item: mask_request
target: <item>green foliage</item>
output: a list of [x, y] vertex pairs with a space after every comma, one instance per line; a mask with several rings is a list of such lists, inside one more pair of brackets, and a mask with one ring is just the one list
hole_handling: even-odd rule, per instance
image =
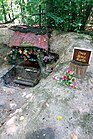
[[[6, 22], [16, 17], [18, 18], [19, 23], [24, 23], [29, 25], [34, 24], [39, 24], [41, 21], [41, 24], [46, 24], [57, 29], [60, 29], [64, 31], [75, 31], [80, 32], [78, 31], [84, 30], [85, 25], [91, 10], [93, 6], [93, 0], [55, 0], [0, 0], [0, 22]], [[39, 5], [41, 5], [41, 13], [45, 12], [45, 15], [42, 14], [42, 18], [40, 20], [39, 11], [40, 13]]]
[[[41, 3], [41, 11], [42, 13], [45, 8], [45, 4], [44, 0], [12, 0], [14, 1], [10, 0], [1, 0], [0, 3], [0, 13], [3, 13], [0, 16], [0, 22], [5, 22], [9, 21], [14, 18], [16, 17], [20, 18], [18, 19], [19, 21], [19, 23], [31, 24], [35, 24], [35, 22], [38, 23], [39, 21], [39, 17], [38, 15], [34, 16], [32, 15], [34, 14], [38, 14], [39, 12], [39, 6]], [[40, 21], [43, 22], [43, 21], [44, 20]]]
[[64, 31], [77, 31], [84, 30], [85, 24], [89, 15], [90, 12], [93, 5], [92, 4], [92, 0], [82, 0], [84, 1], [80, 0], [57, 0], [55, 1], [51, 0], [47, 0], [49, 1], [48, 5], [52, 3], [52, 7], [51, 5], [50, 8], [47, 12], [48, 23], [49, 21], [51, 26], [56, 28], [60, 28]]

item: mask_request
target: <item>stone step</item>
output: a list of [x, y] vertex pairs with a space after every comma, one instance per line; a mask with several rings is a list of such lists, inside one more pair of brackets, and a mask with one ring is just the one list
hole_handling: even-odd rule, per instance
[[24, 85], [33, 87], [34, 86], [38, 83], [38, 80], [37, 79], [33, 80], [21, 79], [14, 79], [13, 83], [14, 81], [14, 83]]

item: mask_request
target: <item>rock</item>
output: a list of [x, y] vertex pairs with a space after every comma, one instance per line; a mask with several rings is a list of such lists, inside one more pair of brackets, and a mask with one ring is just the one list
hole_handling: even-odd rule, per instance
[[6, 27], [7, 28], [0, 28], [0, 44], [7, 44], [8, 45], [11, 38], [14, 32], [15, 31], [10, 30]]

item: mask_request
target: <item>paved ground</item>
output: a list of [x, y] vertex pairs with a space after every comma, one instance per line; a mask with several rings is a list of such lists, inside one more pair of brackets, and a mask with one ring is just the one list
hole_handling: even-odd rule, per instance
[[[69, 66], [72, 55], [73, 49], [76, 46], [88, 48], [92, 50], [93, 52], [93, 46], [91, 46], [90, 41], [90, 39], [86, 37], [88, 36], [74, 34], [74, 35], [75, 36], [71, 37], [72, 34], [64, 34], [59, 36], [59, 42], [57, 42], [58, 38], [58, 34], [54, 33], [50, 41], [51, 45], [51, 49], [52, 49], [59, 53], [60, 57], [59, 61], [57, 62], [53, 72], [45, 79], [42, 79], [38, 85], [33, 88], [25, 88], [13, 87], [11, 88], [4, 86], [1, 83], [0, 94], [0, 121], [1, 125], [0, 132], [0, 139], [93, 139], [93, 100], [93, 56], [91, 55], [90, 65], [85, 76], [85, 78], [79, 79], [77, 78], [76, 85], [77, 83], [77, 89], [73, 89], [59, 84], [55, 81], [53, 80], [53, 76], [57, 76], [64, 75], [66, 70]], [[60, 120], [57, 116], [61, 116]], [[58, 49], [54, 48], [57, 47]]]

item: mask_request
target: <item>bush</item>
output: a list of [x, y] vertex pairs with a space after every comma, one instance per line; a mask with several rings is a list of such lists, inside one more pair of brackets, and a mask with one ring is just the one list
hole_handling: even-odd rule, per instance
[[[53, 1], [55, 0], [48, 0], [52, 2], [48, 2], [47, 0], [47, 6], [48, 4], [49, 10], [47, 10], [47, 12], [48, 24], [49, 24], [53, 27], [57, 28], [61, 28], [64, 31], [77, 31], [84, 30], [85, 25], [91, 10], [93, 6], [92, 4], [92, 0], [82, 0], [84, 1], [80, 0], [59, 0]], [[49, 7], [50, 3], [51, 4], [53, 5]]]

